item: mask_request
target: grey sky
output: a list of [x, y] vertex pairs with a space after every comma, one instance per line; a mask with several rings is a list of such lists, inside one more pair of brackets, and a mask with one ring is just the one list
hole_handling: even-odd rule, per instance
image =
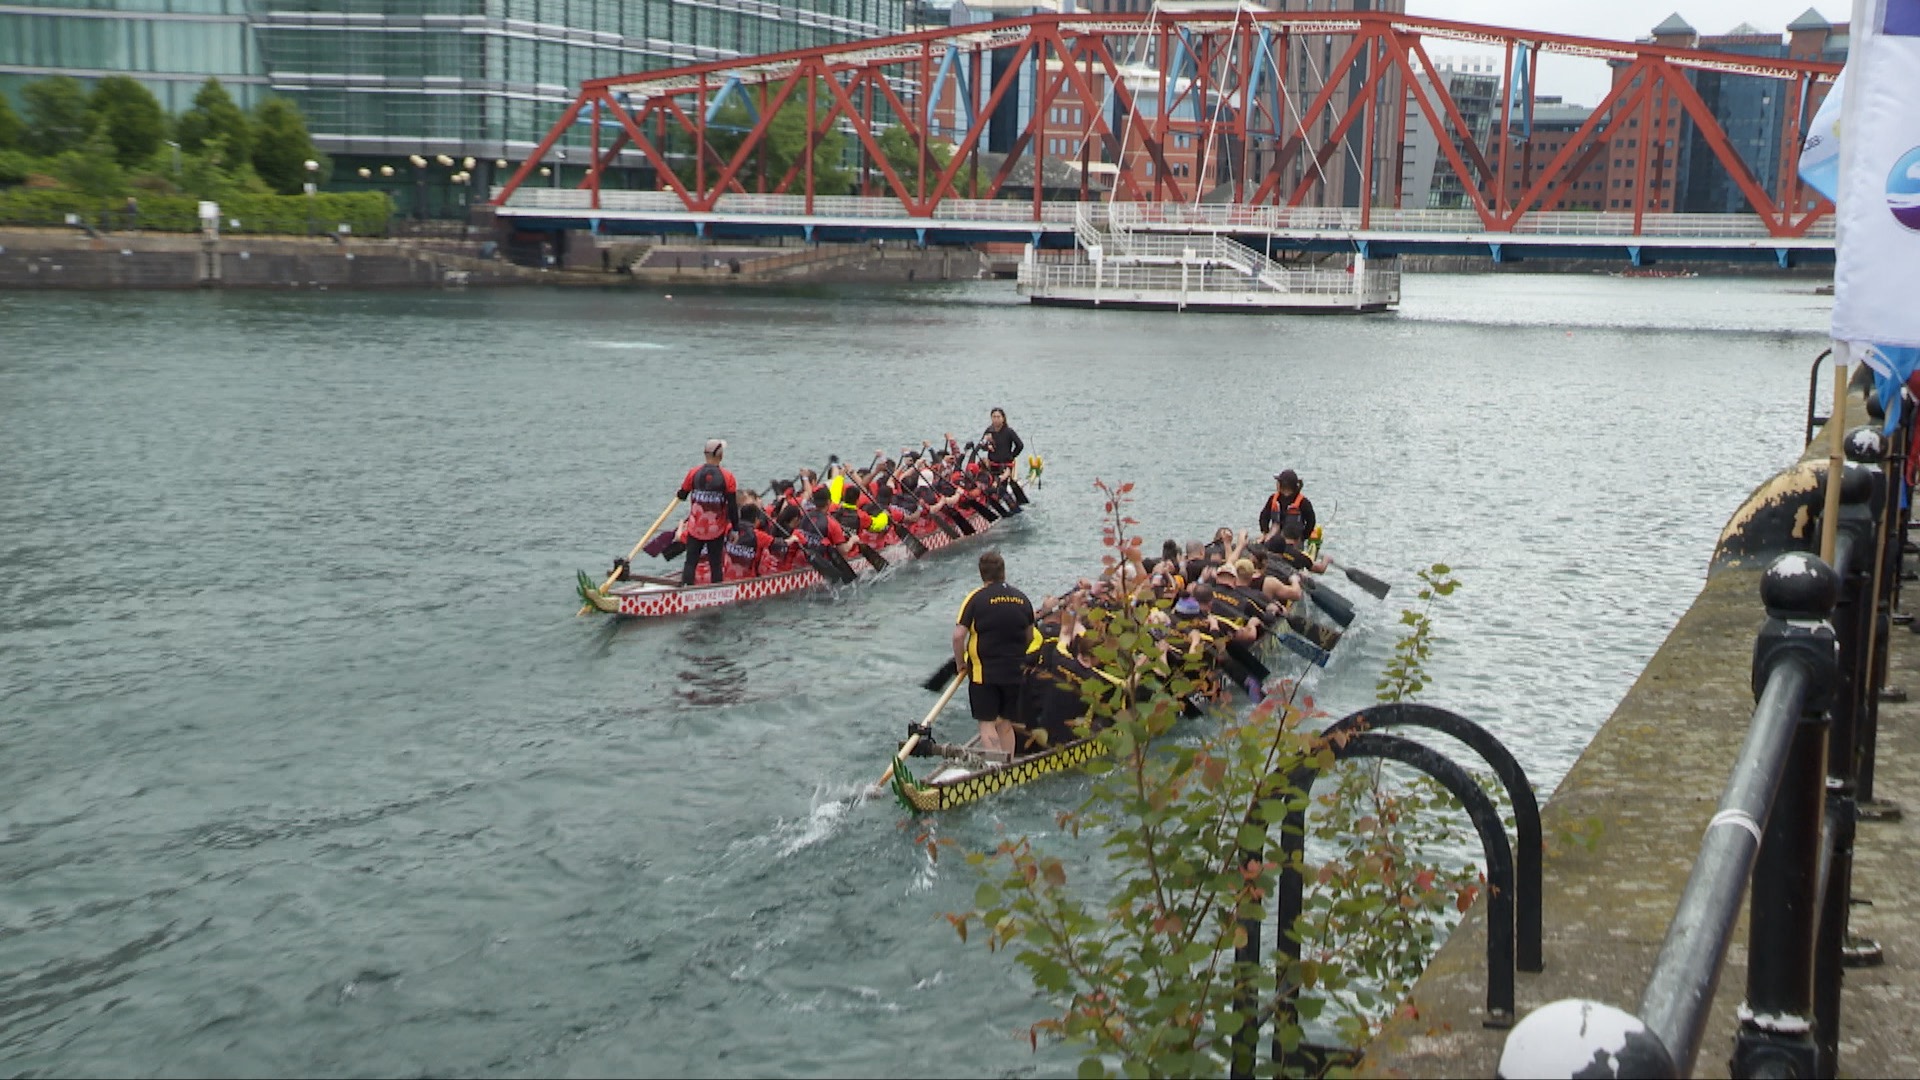
[[[1469, 22], [1622, 40], [1641, 38], [1676, 11], [1702, 35], [1725, 33], [1744, 21], [1765, 32], [1781, 32], [1811, 5], [1831, 22], [1846, 22], [1851, 14], [1851, 0], [1608, 0], [1604, 3], [1582, 0], [1406, 0], [1409, 14]], [[1602, 61], [1547, 57], [1542, 59], [1539, 93], [1563, 95], [1571, 103], [1595, 105], [1611, 83], [1609, 70]], [[1429, 54], [1464, 54], [1474, 51], [1429, 42]]]

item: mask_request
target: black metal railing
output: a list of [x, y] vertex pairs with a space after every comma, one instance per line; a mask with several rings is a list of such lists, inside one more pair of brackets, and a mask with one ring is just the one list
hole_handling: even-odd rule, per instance
[[[1522, 767], [1498, 739], [1480, 725], [1444, 709], [1417, 703], [1397, 703], [1360, 710], [1329, 726], [1324, 733], [1335, 762], [1367, 758], [1394, 761], [1418, 770], [1441, 784], [1463, 806], [1481, 841], [1488, 902], [1486, 1014], [1489, 1026], [1511, 1026], [1515, 1013], [1515, 971], [1542, 971], [1542, 834], [1537, 800]], [[1270, 1022], [1275, 1032], [1270, 1059], [1283, 1073], [1316, 1072], [1330, 1059], [1351, 1064], [1352, 1050], [1307, 1045], [1286, 1050], [1277, 1034], [1294, 1023], [1296, 985], [1289, 985], [1302, 948], [1294, 929], [1304, 911], [1305, 883], [1300, 868], [1306, 833], [1304, 800], [1283, 822], [1278, 839], [1281, 869], [1274, 906], [1277, 989], [1270, 1003], [1243, 992], [1236, 1006], [1241, 1015], [1230, 1074], [1236, 1077], [1255, 1075], [1259, 1033]], [[1473, 749], [1495, 773], [1513, 808], [1516, 836], [1511, 843], [1497, 806], [1470, 772], [1433, 747], [1380, 730], [1415, 726], [1447, 735]], [[1245, 923], [1246, 943], [1234, 954], [1237, 962], [1257, 965], [1262, 959], [1265, 927], [1256, 919]], [[1287, 777], [1287, 790], [1309, 792], [1320, 772], [1308, 765]], [[1249, 852], [1248, 860], [1264, 859], [1264, 852]]]
[[[1691, 1076], [1706, 1036], [1709, 1014], [1744, 900], [1749, 919], [1746, 987], [1728, 1066], [1734, 1076], [1833, 1076], [1838, 1072], [1842, 968], [1878, 950], [1848, 933], [1854, 840], [1859, 804], [1869, 799], [1878, 710], [1886, 672], [1887, 638], [1907, 532], [1903, 450], [1887, 455], [1880, 431], [1863, 427], [1848, 434], [1833, 566], [1807, 552], [1789, 551], [1774, 558], [1759, 587], [1766, 612], [1752, 661], [1756, 705], [1746, 735], [1635, 1013], [1592, 1001], [1556, 1001], [1529, 1014], [1508, 1037], [1499, 1070], [1503, 1076]], [[1912, 440], [1911, 419], [1895, 437], [1902, 449]]]

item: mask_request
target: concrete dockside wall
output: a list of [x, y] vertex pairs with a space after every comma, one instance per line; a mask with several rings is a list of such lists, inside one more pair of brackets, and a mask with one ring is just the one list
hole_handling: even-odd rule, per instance
[[[1583, 998], [1635, 1010], [1750, 722], [1754, 701], [1749, 679], [1756, 634], [1764, 618], [1758, 590], [1765, 559], [1722, 558], [1694, 602], [1545, 806], [1544, 972], [1516, 976], [1519, 1016], [1556, 999]], [[1920, 832], [1912, 812], [1902, 821], [1860, 824], [1854, 892], [1854, 929], [1883, 943], [1886, 965], [1846, 972], [1840, 1063], [1843, 1075], [1919, 1075], [1920, 1037], [1913, 1034], [1912, 1003], [1920, 1000], [1920, 862], [1912, 857]], [[1367, 1051], [1363, 1074], [1444, 1077], [1494, 1076], [1507, 1032], [1485, 1027], [1486, 904], [1476, 905], [1429, 965], [1403, 1015], [1390, 1022]], [[1883, 704], [1880, 714], [1877, 797], [1897, 801], [1910, 798], [1920, 777], [1920, 704]], [[1695, 1076], [1725, 1076], [1746, 975], [1746, 929], [1743, 918], [1722, 971]], [[1809, 462], [1826, 454], [1824, 432], [1809, 447], [1807, 460], [1765, 485], [1735, 518], [1730, 533], [1771, 502], [1773, 520], [1807, 520], [1798, 510], [1820, 474]], [[1920, 698], [1920, 642], [1902, 626], [1892, 630], [1888, 686], [1907, 686]], [[1864, 423], [1864, 400], [1857, 385], [1848, 414]], [[1598, 827], [1598, 840], [1590, 848], [1567, 838]]]
[[0, 231], [0, 289], [379, 288], [511, 283], [544, 276], [512, 265], [419, 248], [402, 241], [235, 237], [212, 240], [177, 234], [106, 234], [95, 236], [64, 230]]
[[919, 284], [986, 277], [986, 258], [974, 250], [848, 245], [764, 250], [764, 257], [714, 263], [700, 247], [687, 245], [666, 255], [683, 254], [684, 259], [654, 259], [661, 265], [630, 269], [588, 241], [574, 245], [563, 264], [546, 270], [474, 257], [478, 244], [425, 241], [226, 236], [213, 241], [183, 234], [88, 234], [50, 230], [0, 230], [0, 290], [14, 289], [377, 288], [523, 284], [629, 286], [634, 284], [735, 285], [811, 283]]

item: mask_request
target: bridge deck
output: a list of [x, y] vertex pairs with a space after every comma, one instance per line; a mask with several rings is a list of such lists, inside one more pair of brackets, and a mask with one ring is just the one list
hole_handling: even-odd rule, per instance
[[[1355, 208], [1301, 208], [1208, 204], [1118, 203], [1098, 208], [1135, 231], [1210, 232], [1285, 249], [1352, 250], [1364, 245], [1370, 256], [1461, 253], [1508, 257], [1643, 257], [1829, 262], [1834, 248], [1832, 219], [1817, 221], [1804, 237], [1772, 237], [1759, 215], [1647, 214], [1636, 232], [1633, 214], [1569, 212], [1531, 214], [1512, 232], [1489, 232], [1473, 211], [1374, 209], [1364, 216]], [[1036, 210], [1031, 201], [944, 199], [928, 217], [906, 215], [897, 199], [849, 196], [725, 195], [711, 211], [692, 211], [672, 192], [600, 191], [573, 189], [519, 188], [495, 213], [522, 229], [585, 230], [601, 234], [691, 232], [710, 237], [801, 236], [824, 240], [891, 238], [927, 244], [969, 244], [992, 241], [1030, 242], [1043, 247], [1071, 247], [1079, 201], [1045, 201]]]

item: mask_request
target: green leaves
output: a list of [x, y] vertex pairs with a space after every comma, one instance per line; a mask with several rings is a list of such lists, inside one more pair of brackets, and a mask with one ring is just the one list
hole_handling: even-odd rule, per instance
[[250, 159], [261, 180], [281, 194], [300, 193], [311, 175], [304, 165], [307, 160], [316, 160], [321, 167], [312, 173], [313, 178], [324, 179], [330, 171], [330, 164], [313, 145], [304, 117], [293, 103], [284, 98], [267, 97], [256, 106], [252, 125], [253, 137]]
[[87, 106], [100, 131], [112, 146], [115, 159], [122, 168], [135, 168], [145, 163], [158, 150], [170, 131], [169, 117], [155, 96], [141, 84], [129, 76], [104, 76], [96, 84]]
[[[1341, 768], [1334, 789], [1317, 801], [1289, 778], [1319, 774], [1333, 766], [1333, 747], [1310, 730], [1311, 706], [1276, 695], [1271, 706], [1192, 725], [1180, 721], [1180, 700], [1206, 685], [1160, 657], [1165, 612], [1139, 596], [1112, 608], [1084, 611], [1080, 622], [1095, 666], [1110, 678], [1088, 679], [1081, 691], [1111, 755], [1087, 765], [1092, 793], [1079, 811], [1061, 816], [1063, 834], [1099, 836], [1099, 847], [1078, 857], [1105, 862], [1086, 873], [1020, 838], [1002, 843], [993, 854], [968, 857], [986, 875], [975, 894], [975, 911], [948, 917], [962, 933], [970, 922], [987, 928], [989, 949], [1008, 947], [1059, 1011], [1033, 1027], [1087, 1047], [1079, 1075], [1183, 1076], [1227, 1073], [1232, 1037], [1249, 1022], [1240, 1010], [1248, 994], [1271, 1023], [1259, 1042], [1294, 1048], [1305, 1043], [1305, 1022], [1359, 1040], [1411, 984], [1458, 905], [1478, 888], [1471, 871], [1421, 853], [1455, 828], [1438, 788], [1386, 784], [1377, 769]], [[1380, 677], [1381, 701], [1405, 700], [1425, 689], [1433, 635], [1430, 604], [1458, 587], [1443, 563], [1422, 572], [1421, 606], [1402, 615], [1403, 634]], [[1130, 484], [1095, 483], [1106, 510], [1101, 541], [1123, 595], [1138, 579]], [[1272, 926], [1282, 868], [1290, 864], [1314, 882], [1303, 917], [1291, 927]], [[1301, 841], [1297, 817], [1311, 805], [1312, 850], [1330, 854], [1315, 867], [1282, 846], [1283, 829]], [[1262, 926], [1269, 953], [1260, 965], [1236, 961], [1249, 921]], [[1302, 961], [1276, 976], [1271, 952], [1276, 935], [1303, 943]]]
[[195, 94], [192, 107], [179, 117], [176, 127], [177, 140], [185, 154], [200, 154], [217, 139], [233, 162], [250, 162], [253, 143], [253, 131], [251, 123], [217, 78], [209, 78]]
[[1460, 584], [1450, 576], [1450, 567], [1437, 563], [1417, 573], [1424, 585], [1417, 595], [1423, 606], [1420, 610], [1406, 609], [1400, 614], [1399, 623], [1411, 629], [1399, 639], [1376, 687], [1377, 701], [1387, 703], [1411, 700], [1429, 685], [1423, 665], [1431, 652], [1433, 624], [1426, 610], [1436, 598], [1450, 595]]

